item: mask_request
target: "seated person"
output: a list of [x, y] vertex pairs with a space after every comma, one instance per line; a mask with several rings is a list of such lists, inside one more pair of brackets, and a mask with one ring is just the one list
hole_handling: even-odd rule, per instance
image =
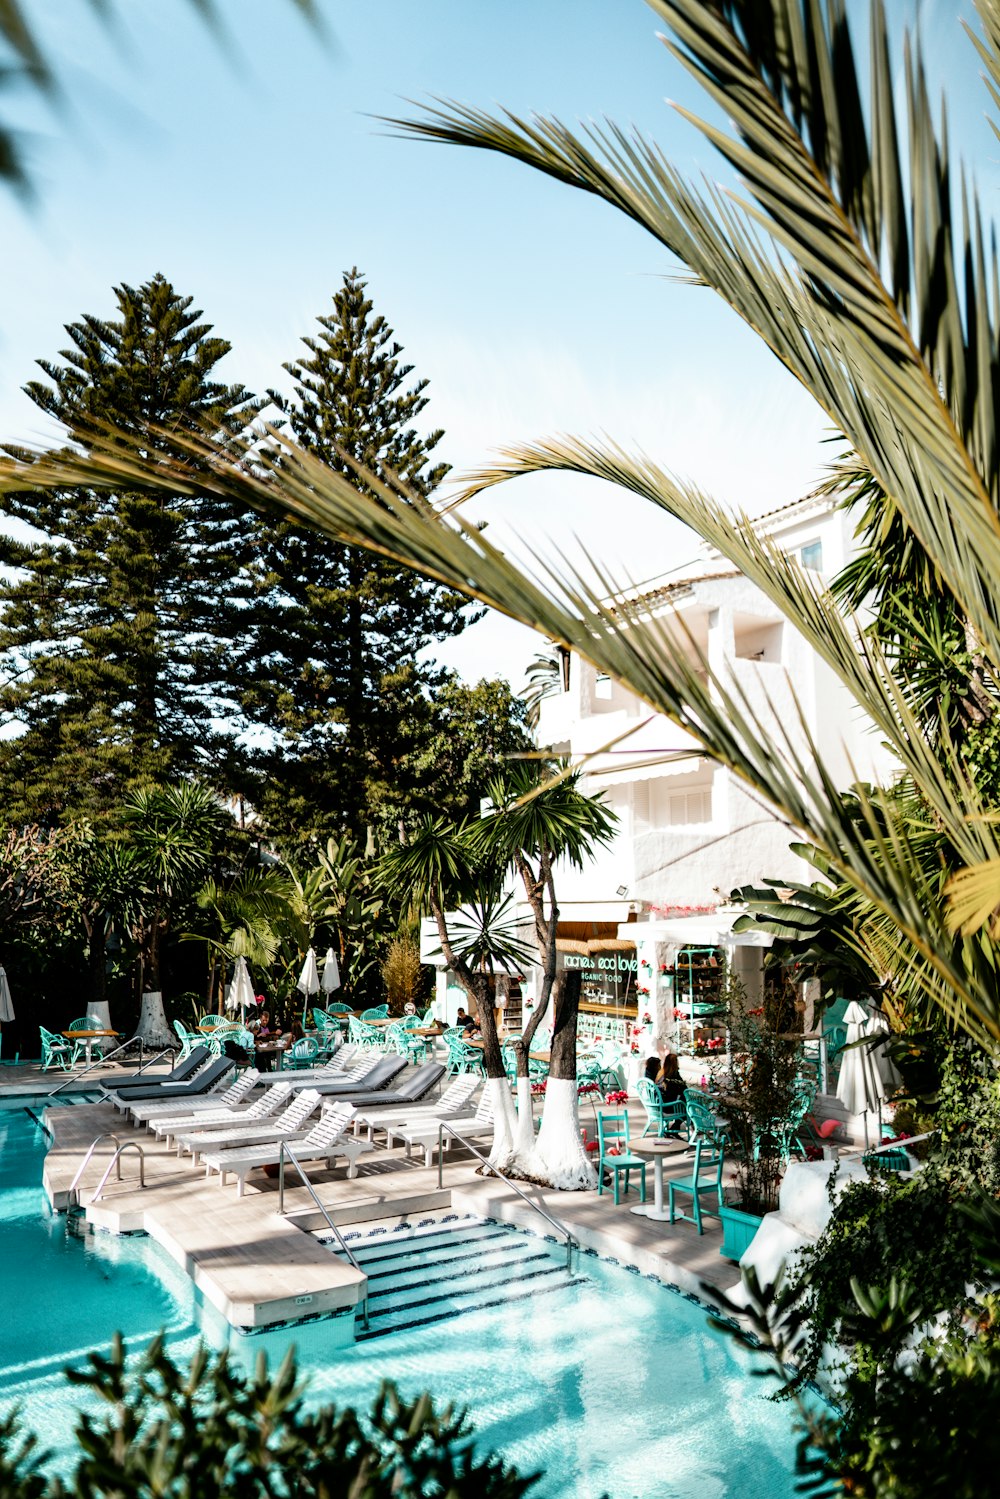
[[256, 1045], [255, 1050], [255, 1064], [259, 1071], [271, 1071], [273, 1067], [273, 1034], [270, 1027], [270, 1013], [265, 1009], [260, 1012], [259, 1019], [253, 1024]]
[[478, 1031], [478, 1025], [476, 1020], [461, 1007], [458, 1008], [456, 1019], [456, 1026], [464, 1030], [467, 1038]]
[[662, 1096], [664, 1103], [669, 1104], [675, 1103], [683, 1099], [687, 1086], [680, 1074], [678, 1056], [669, 1052], [664, 1058], [662, 1064], [654, 1080]]

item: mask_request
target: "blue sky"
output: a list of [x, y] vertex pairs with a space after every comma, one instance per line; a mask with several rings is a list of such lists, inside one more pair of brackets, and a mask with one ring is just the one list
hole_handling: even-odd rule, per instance
[[[184, 0], [117, 0], [117, 30], [103, 32], [86, 0], [31, 0], [65, 88], [61, 110], [21, 103], [39, 202], [27, 213], [10, 194], [0, 198], [5, 273], [0, 291], [0, 433], [23, 440], [46, 436], [39, 413], [19, 391], [38, 357], [53, 357], [65, 343], [63, 325], [84, 313], [111, 314], [111, 286], [164, 272], [234, 346], [224, 372], [258, 390], [275, 385], [347, 268], [358, 265], [419, 374], [431, 380], [426, 420], [446, 431], [440, 452], [461, 471], [504, 442], [565, 431], [609, 434], [642, 447], [722, 500], [756, 511], [796, 498], [816, 480], [827, 457], [822, 417], [763, 348], [712, 295], [668, 280], [674, 266], [654, 242], [610, 209], [498, 157], [391, 138], [371, 115], [399, 113], [432, 94], [579, 119], [607, 115], [650, 132], [684, 171], [718, 177], [719, 161], [666, 103], [667, 97], [703, 113], [704, 99], [655, 37], [658, 19], [640, 0], [367, 0], [325, 5], [333, 41], [324, 47], [283, 0], [218, 0], [231, 40], [219, 48]], [[513, 549], [574, 557], [587, 550], [622, 583], [654, 576], [692, 548], [678, 526], [591, 482], [546, 478], [511, 486], [479, 506], [495, 537]], [[976, 66], [953, 0], [892, 0], [896, 16], [918, 15], [937, 84], [962, 79], [950, 100], [963, 153], [973, 160], [987, 207], [995, 194], [998, 148], [982, 117], [987, 96], [974, 82]], [[448, 647], [446, 658], [471, 679], [497, 670], [518, 683], [540, 640], [504, 621], [491, 618]]]

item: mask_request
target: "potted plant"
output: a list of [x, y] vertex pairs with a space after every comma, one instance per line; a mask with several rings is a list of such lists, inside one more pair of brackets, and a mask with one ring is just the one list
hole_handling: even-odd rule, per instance
[[790, 985], [768, 989], [762, 1006], [750, 1008], [744, 986], [730, 974], [723, 989], [730, 1046], [728, 1056], [713, 1055], [711, 1065], [713, 1084], [719, 1091], [718, 1114], [726, 1120], [728, 1144], [736, 1169], [730, 1200], [721, 1208], [724, 1238], [720, 1253], [727, 1258], [739, 1259], [755, 1235], [763, 1216], [777, 1208], [780, 1184], [787, 1158], [782, 1147], [785, 1130], [801, 1105], [800, 1053], [793, 1031], [795, 994]]

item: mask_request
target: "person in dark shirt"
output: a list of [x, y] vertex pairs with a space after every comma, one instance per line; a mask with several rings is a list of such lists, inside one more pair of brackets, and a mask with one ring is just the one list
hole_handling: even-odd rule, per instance
[[467, 1036], [475, 1032], [478, 1028], [477, 1023], [474, 1018], [465, 1011], [463, 1007], [459, 1007], [456, 1018], [456, 1026], [464, 1030]]
[[686, 1085], [680, 1074], [677, 1054], [668, 1053], [665, 1057], [657, 1075], [654, 1080], [662, 1096], [664, 1103], [669, 1104], [674, 1103], [682, 1099], [686, 1089]]

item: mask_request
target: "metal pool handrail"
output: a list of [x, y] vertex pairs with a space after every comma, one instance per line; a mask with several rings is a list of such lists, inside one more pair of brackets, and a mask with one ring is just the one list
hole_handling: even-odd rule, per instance
[[[91, 1143], [80, 1166], [75, 1175], [68, 1191], [68, 1206], [72, 1206], [75, 1192], [87, 1166], [99, 1144], [106, 1140], [113, 1140], [116, 1147], [120, 1147], [122, 1143], [117, 1135], [111, 1132], [107, 1132], [95, 1138]], [[120, 1165], [119, 1163], [118, 1179], [121, 1180]]]
[[445, 1130], [474, 1154], [497, 1177], [511, 1187], [522, 1200], [565, 1237], [567, 1254], [567, 1271], [573, 1273], [573, 1252], [580, 1247], [579, 1242], [569, 1229], [538, 1203], [532, 1199], [509, 1177], [500, 1170], [467, 1139], [458, 1132], [453, 1126], [442, 1120], [439, 1124], [438, 1159], [438, 1183], [439, 1189], [443, 1187], [443, 1135]]
[[141, 1073], [145, 1066], [149, 1066], [174, 1049], [170, 1047], [165, 1048], [144, 1062], [142, 1055], [143, 1043], [143, 1037], [133, 1037], [118, 1046], [101, 1058], [88, 1064], [80, 1073], [74, 1073], [50, 1093], [45, 1096], [50, 1098], [55, 1096], [71, 1083], [77, 1081], [95, 1068], [101, 1066], [119, 1053], [125, 1050], [138, 1040], [140, 1048], [140, 1061], [138, 1071]]
[[369, 1312], [367, 1288], [367, 1277], [343, 1237], [338, 1227], [319, 1198], [308, 1175], [287, 1142], [281, 1141], [279, 1145], [279, 1215], [285, 1216], [284, 1201], [284, 1161], [286, 1154], [294, 1166], [317, 1208], [334, 1235], [353, 1268], [360, 1274], [365, 1276], [366, 1292], [361, 1304], [363, 1324], [366, 1330], [369, 1326]]
[[99, 1200], [113, 1168], [117, 1166], [118, 1170], [117, 1180], [121, 1181], [120, 1157], [127, 1150], [134, 1149], [138, 1151], [140, 1159], [140, 1188], [144, 1189], [145, 1185], [144, 1176], [144, 1152], [142, 1146], [136, 1141], [126, 1141], [117, 1148], [91, 1201], [91, 1205]]

